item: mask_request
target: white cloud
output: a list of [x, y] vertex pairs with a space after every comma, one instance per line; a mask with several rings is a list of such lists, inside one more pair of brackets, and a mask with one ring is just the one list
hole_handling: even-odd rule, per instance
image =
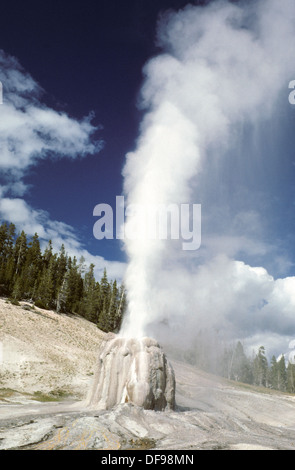
[[215, 257], [209, 262], [193, 269], [189, 273], [185, 267], [174, 265], [160, 270], [157, 274], [153, 273], [153, 285], [150, 289], [148, 302], [149, 312], [149, 318], [146, 322], [146, 332], [152, 336], [156, 335], [160, 342], [165, 344], [188, 347], [196, 340], [199, 331], [217, 332], [224, 340], [241, 340], [247, 347], [249, 351], [262, 345], [266, 346], [267, 352], [282, 353], [288, 348], [288, 342], [295, 337], [295, 277], [280, 279], [274, 279], [263, 267], [253, 267], [242, 262], [231, 259], [223, 255]]
[[[58, 251], [63, 243], [69, 256], [84, 257], [86, 265], [95, 264], [95, 273], [98, 279], [103, 273], [104, 266], [108, 271], [109, 277], [113, 278], [122, 279], [124, 272], [124, 263], [107, 261], [103, 257], [90, 254], [85, 248], [76, 234], [73, 227], [61, 221], [52, 220], [50, 214], [45, 211], [31, 207], [21, 196], [25, 195], [28, 186], [24, 184], [22, 177], [31, 166], [37, 165], [39, 160], [47, 158], [77, 158], [97, 153], [101, 150], [103, 143], [94, 139], [95, 133], [99, 129], [91, 124], [92, 114], [79, 121], [72, 118], [63, 112], [59, 112], [44, 105], [41, 100], [44, 91], [29, 74], [22, 68], [17, 59], [6, 54], [0, 49], [0, 80], [3, 86], [3, 103], [0, 107], [0, 170], [4, 182], [0, 188], [0, 219], [14, 223], [19, 231], [24, 230], [28, 236], [38, 233], [43, 247], [52, 239], [54, 251]], [[10, 196], [19, 196], [14, 198]]]
[[44, 211], [37, 211], [28, 206], [24, 200], [17, 198], [13, 199], [1, 197], [0, 202], [0, 212], [2, 220], [7, 220], [13, 223], [27, 233], [31, 235], [37, 232], [41, 238], [45, 238], [46, 236], [45, 230], [43, 226], [44, 216]]
[[65, 113], [50, 109], [41, 102], [42, 89], [28, 73], [24, 71], [16, 58], [7, 55], [4, 51], [0, 50], [0, 80], [3, 86], [3, 103], [0, 107], [0, 171], [19, 180], [27, 169], [38, 162], [38, 160], [46, 158], [73, 158], [98, 153], [102, 146], [102, 141], [94, 141], [94, 134], [99, 129], [91, 124], [91, 114], [79, 121], [70, 117]]
[[68, 255], [72, 257], [76, 256], [78, 260], [83, 256], [87, 267], [92, 263], [95, 265], [95, 274], [98, 280], [102, 277], [104, 268], [106, 268], [110, 279], [115, 279], [122, 281], [126, 268], [124, 263], [105, 260], [102, 256], [93, 255], [86, 250], [79, 238], [75, 232], [74, 228], [69, 225], [59, 221], [52, 220], [46, 211], [33, 209], [23, 199], [17, 198], [0, 198], [0, 219], [7, 220], [15, 224], [18, 231], [23, 230], [29, 237], [37, 233], [40, 239], [42, 249], [44, 249], [50, 239], [52, 242], [53, 248], [55, 252], [59, 251], [63, 244]]

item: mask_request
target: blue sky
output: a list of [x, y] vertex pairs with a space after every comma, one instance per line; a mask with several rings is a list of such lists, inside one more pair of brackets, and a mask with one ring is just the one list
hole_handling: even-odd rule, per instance
[[[92, 213], [95, 205], [99, 203], [115, 204], [115, 196], [122, 193], [122, 171], [126, 152], [134, 148], [142, 113], [137, 108], [138, 95], [143, 79], [142, 69], [146, 61], [158, 52], [155, 40], [158, 14], [170, 8], [180, 8], [187, 4], [182, 0], [163, 0], [152, 2], [145, 0], [129, 0], [125, 2], [106, 0], [80, 2], [42, 3], [30, 0], [26, 2], [17, 1], [5, 2], [1, 5], [2, 25], [0, 35], [0, 48], [9, 56], [15, 57], [21, 66], [44, 91], [39, 102], [57, 111], [61, 111], [78, 120], [94, 112], [92, 123], [99, 130], [91, 137], [103, 141], [103, 149], [96, 154], [68, 159], [48, 157], [26, 167], [21, 179], [27, 190], [22, 196], [32, 209], [47, 211], [50, 219], [68, 224], [87, 251], [111, 261], [125, 261], [125, 255], [118, 242], [96, 241], [92, 233], [94, 221]], [[5, 98], [8, 84], [2, 78]]]
[[[185, 2], [161, 1], [157, 2], [137, 1], [117, 2], [108, 0], [90, 1], [84, 2], [51, 2], [46, 4], [35, 1], [22, 2], [18, 1], [4, 2], [1, 6], [2, 25], [0, 35], [0, 47], [7, 55], [15, 57], [23, 68], [44, 91], [40, 102], [56, 110], [64, 112], [75, 119], [81, 119], [93, 111], [92, 125], [100, 127], [93, 137], [104, 142], [103, 149], [97, 154], [69, 159], [65, 158], [45, 158], [25, 168], [21, 179], [27, 190], [22, 196], [32, 208], [48, 212], [50, 219], [63, 222], [73, 227], [75, 234], [92, 254], [102, 256], [109, 260], [125, 261], [125, 257], [118, 242], [99, 242], [91, 235], [94, 222], [92, 213], [95, 205], [99, 203], [114, 204], [115, 196], [122, 193], [122, 179], [121, 172], [126, 152], [133, 148], [140, 120], [140, 113], [137, 108], [137, 97], [142, 81], [142, 68], [145, 62], [155, 51], [154, 37], [158, 12], [169, 6], [183, 6]], [[3, 80], [5, 102], [8, 84]]]
[[[92, 124], [99, 128], [92, 137], [103, 141], [103, 149], [93, 155], [71, 158], [45, 158], [26, 168], [21, 179], [26, 188], [23, 198], [33, 209], [47, 211], [50, 218], [70, 225], [79, 239], [92, 254], [98, 254], [109, 260], [125, 261], [125, 255], [116, 241], [98, 241], [93, 238], [92, 230], [94, 221], [92, 212], [95, 205], [103, 202], [114, 205], [116, 196], [122, 193], [122, 170], [126, 153], [134, 148], [138, 136], [142, 113], [138, 108], [138, 98], [143, 79], [143, 66], [152, 57], [162, 51], [155, 43], [158, 16], [166, 10], [183, 8], [188, 2], [181, 0], [161, 0], [154, 2], [142, 0], [131, 0], [123, 3], [105, 0], [91, 1], [86, 2], [43, 4], [36, 1], [20, 2], [4, 2], [1, 9], [1, 15], [3, 19], [0, 35], [0, 47], [7, 55], [15, 57], [23, 68], [44, 91], [39, 101], [58, 111], [63, 111], [75, 119], [80, 119], [93, 112]], [[285, 126], [280, 137], [279, 149], [266, 143], [264, 151], [271, 154], [280, 151], [283, 161], [277, 171], [271, 163], [258, 174], [264, 181], [252, 181], [253, 186], [265, 185], [265, 191], [277, 196], [275, 216], [278, 221], [270, 237], [280, 237], [288, 249], [288, 256], [292, 250], [294, 225], [292, 214], [294, 195], [293, 135], [295, 111], [287, 101], [288, 93], [286, 88], [284, 116]], [[232, 179], [241, 176], [241, 169]], [[5, 101], [6, 83], [3, 83]], [[198, 4], [209, 2], [192, 2]]]
[[[0, 218], [11, 221], [30, 235], [37, 231], [44, 243], [51, 237], [57, 250], [63, 242], [70, 254], [83, 255], [89, 263], [94, 262], [98, 276], [106, 266], [111, 277], [122, 278], [126, 267], [126, 256], [119, 241], [113, 240], [97, 241], [93, 235], [93, 208], [100, 203], [115, 205], [115, 198], [123, 192], [124, 180], [122, 173], [128, 152], [137, 152], [137, 143], [146, 111], [152, 109], [174, 88], [173, 72], [187, 90], [176, 90], [171, 100], [189, 100], [192, 90], [192, 107], [195, 99], [198, 131], [203, 128], [204, 136], [212, 128], [217, 136], [216, 140], [204, 138], [209, 148], [200, 173], [193, 176], [191, 202], [202, 204], [202, 247], [198, 252], [187, 254], [184, 265], [197, 267], [221, 255], [249, 266], [262, 268], [275, 280], [295, 277], [294, 221], [295, 187], [295, 106], [289, 103], [288, 82], [295, 79], [294, 36], [281, 26], [285, 19], [273, 0], [261, 0], [255, 4], [270, 6], [263, 17], [266, 30], [261, 33], [262, 43], [285, 68], [282, 72], [279, 62], [265, 65], [259, 62], [260, 49], [249, 61], [254, 81], [248, 71], [232, 69], [244, 81], [240, 84], [231, 77], [231, 70], [220, 67], [220, 76], [214, 76], [214, 97], [222, 101], [217, 111], [230, 119], [231, 126], [226, 138], [217, 124], [218, 115], [208, 111], [209, 96], [203, 119], [199, 106], [203, 104], [200, 96], [193, 93], [200, 83], [183, 75], [189, 62], [186, 49], [201, 15], [201, 9], [194, 10], [194, 6], [204, 5], [204, 17], [199, 26], [205, 33], [204, 52], [196, 49], [199, 60], [207, 62], [208, 83], [212, 83], [210, 67], [219, 44], [225, 44], [226, 60], [236, 59], [234, 44], [226, 43], [228, 31], [224, 28], [222, 37], [211, 40], [223, 21], [223, 8], [214, 11], [216, 2], [195, 1], [182, 12], [166, 16], [159, 27], [159, 17], [167, 10], [179, 11], [189, 3], [181, 0], [128, 0], [121, 2], [110, 0], [59, 2], [19, 1], [1, 2], [0, 57], [0, 79], [3, 85], [3, 103], [0, 107]], [[245, 17], [242, 30], [256, 31], [253, 9]], [[180, 105], [191, 119], [190, 104]], [[283, 0], [285, 9], [294, 10], [289, 0]], [[256, 326], [251, 333], [258, 335], [265, 330]], [[242, 33], [238, 37], [243, 55], [244, 40]], [[240, 272], [246, 279], [249, 273], [246, 268]], [[236, 14], [225, 6], [225, 14]], [[183, 35], [176, 38], [184, 24]], [[180, 63], [183, 68], [183, 73], [176, 68]], [[223, 2], [232, 6], [240, 2]], [[269, 24], [273, 26], [273, 32], [268, 33]], [[273, 19], [282, 16], [282, 23]], [[143, 97], [148, 104], [142, 108]], [[295, 335], [295, 324], [290, 333]]]

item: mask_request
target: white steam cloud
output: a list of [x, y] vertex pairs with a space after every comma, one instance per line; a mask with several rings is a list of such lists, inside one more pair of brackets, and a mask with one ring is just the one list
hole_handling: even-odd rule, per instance
[[[263, 224], [259, 211], [259, 204], [249, 210], [228, 215], [228, 232], [218, 233], [218, 204], [210, 206], [215, 189], [214, 173], [225, 171], [228, 155], [241, 145], [241, 130], [250, 125], [255, 127], [273, 116], [282, 93], [295, 73], [294, 55], [295, 45], [295, 6], [293, 0], [259, 0], [250, 5], [245, 2], [234, 4], [227, 1], [215, 1], [203, 8], [190, 5], [178, 12], [170, 12], [162, 17], [158, 29], [158, 43], [164, 52], [149, 61], [144, 69], [145, 81], [142, 89], [141, 106], [146, 111], [135, 151], [128, 154], [123, 172], [125, 194], [129, 204], [163, 204], [202, 203], [204, 225], [215, 216], [217, 232], [203, 234], [202, 249], [197, 253], [182, 252], [177, 241], [138, 240], [126, 239], [125, 246], [129, 259], [125, 283], [128, 292], [129, 312], [122, 329], [122, 334], [133, 336], [152, 334], [161, 340], [163, 336], [191, 338], [201, 326], [231, 331], [232, 336], [246, 338], [257, 335], [295, 334], [295, 278], [275, 280], [264, 268], [254, 268], [235, 258], [242, 244], [245, 251], [255, 256], [271, 252], [271, 246], [258, 237], [263, 233]], [[140, 214], [135, 213], [127, 218], [127, 226], [130, 231], [140, 223]], [[242, 235], [238, 230], [246, 218], [253, 229]], [[224, 207], [221, 216], [225, 228], [228, 208]]]

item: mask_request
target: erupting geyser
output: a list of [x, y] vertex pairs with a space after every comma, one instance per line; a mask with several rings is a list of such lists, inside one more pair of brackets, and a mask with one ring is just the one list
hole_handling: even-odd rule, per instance
[[97, 409], [109, 409], [119, 404], [130, 403], [147, 409], [159, 411], [175, 409], [175, 380], [173, 370], [161, 348], [155, 340], [147, 337], [139, 339], [120, 337], [110, 333], [101, 346], [92, 389], [88, 399], [88, 406]]

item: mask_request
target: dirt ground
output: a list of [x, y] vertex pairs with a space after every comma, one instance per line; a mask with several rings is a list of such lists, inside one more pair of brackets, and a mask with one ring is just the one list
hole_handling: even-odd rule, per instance
[[[82, 398], [88, 390], [90, 380], [93, 374], [98, 349], [104, 335], [95, 325], [76, 315], [57, 314], [53, 312], [37, 308], [26, 302], [21, 302], [20, 306], [13, 305], [4, 299], [0, 299], [0, 398], [5, 399], [2, 388], [29, 394], [50, 394]], [[6, 395], [10, 395], [7, 390]]]
[[91, 384], [99, 347], [104, 335], [96, 326], [77, 316], [58, 315], [53, 312], [31, 308], [25, 302], [20, 306], [14, 306], [0, 299], [0, 450], [16, 449], [21, 450], [91, 450], [147, 449], [162, 450], [295, 450], [295, 397], [285, 394], [233, 383], [213, 376], [181, 362], [171, 361], [175, 372], [177, 410], [167, 412], [156, 412], [144, 410], [129, 404], [121, 405], [107, 411], [98, 411], [87, 409], [83, 401]]

